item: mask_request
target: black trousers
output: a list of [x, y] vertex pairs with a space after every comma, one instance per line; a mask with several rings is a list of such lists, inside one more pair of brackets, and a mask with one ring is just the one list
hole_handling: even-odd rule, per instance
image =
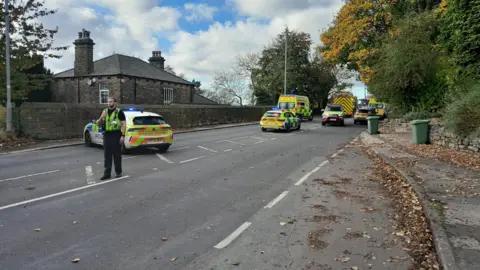
[[118, 175], [122, 173], [122, 168], [121, 143], [120, 145], [121, 132], [105, 132], [103, 136], [104, 142], [104, 175], [110, 176], [112, 169], [112, 156], [114, 163], [115, 167], [115, 171]]

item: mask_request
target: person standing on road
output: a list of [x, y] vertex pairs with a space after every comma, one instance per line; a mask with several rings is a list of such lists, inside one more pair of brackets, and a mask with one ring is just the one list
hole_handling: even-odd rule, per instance
[[124, 112], [117, 108], [116, 99], [111, 96], [108, 100], [108, 108], [104, 109], [100, 117], [97, 121], [97, 125], [102, 125], [103, 132], [104, 158], [104, 173], [100, 180], [105, 180], [111, 178], [112, 162], [112, 155], [115, 167], [116, 177], [120, 177], [122, 173], [122, 163], [121, 150], [124, 142], [124, 138], [126, 130], [126, 118]]

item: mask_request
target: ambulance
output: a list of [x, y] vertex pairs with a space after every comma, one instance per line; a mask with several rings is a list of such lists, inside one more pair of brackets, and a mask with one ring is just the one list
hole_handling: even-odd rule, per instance
[[280, 95], [277, 107], [280, 109], [286, 109], [290, 111], [296, 115], [300, 120], [307, 119], [311, 122], [313, 120], [312, 109], [311, 111], [309, 99], [307, 96], [296, 95], [294, 94], [288, 94], [286, 95]]

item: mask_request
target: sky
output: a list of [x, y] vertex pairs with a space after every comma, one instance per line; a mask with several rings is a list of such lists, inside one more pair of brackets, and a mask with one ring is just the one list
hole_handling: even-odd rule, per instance
[[[261, 51], [273, 38], [284, 30], [285, 25], [294, 30], [310, 33], [314, 45], [320, 44], [320, 34], [331, 22], [343, 4], [343, 0], [183, 0], [45, 0], [45, 7], [58, 10], [56, 14], [44, 17], [43, 22], [46, 28], [59, 28], [53, 45], [60, 46], [71, 46], [67, 51], [63, 51], [61, 59], [47, 59], [44, 64], [55, 73], [72, 68], [74, 60], [74, 48], [72, 43], [77, 37], [82, 28], [91, 32], [90, 36], [94, 41], [94, 60], [118, 53], [138, 57], [147, 62], [153, 51], [161, 51], [166, 60], [165, 64], [172, 66], [177, 73], [183, 73], [187, 79], [201, 81], [203, 88], [209, 88], [215, 70], [229, 68], [233, 64], [236, 55]], [[352, 90], [358, 97], [364, 97], [364, 85], [352, 78], [349, 82], [354, 83]]]

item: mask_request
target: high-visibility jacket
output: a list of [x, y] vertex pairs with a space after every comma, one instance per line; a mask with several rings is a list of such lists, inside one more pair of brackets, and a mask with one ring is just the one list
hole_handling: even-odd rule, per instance
[[120, 111], [117, 107], [109, 116], [108, 111], [108, 109], [105, 109], [106, 115], [105, 127], [105, 131], [109, 132], [110, 131], [121, 131], [121, 122], [118, 116], [118, 115]]

